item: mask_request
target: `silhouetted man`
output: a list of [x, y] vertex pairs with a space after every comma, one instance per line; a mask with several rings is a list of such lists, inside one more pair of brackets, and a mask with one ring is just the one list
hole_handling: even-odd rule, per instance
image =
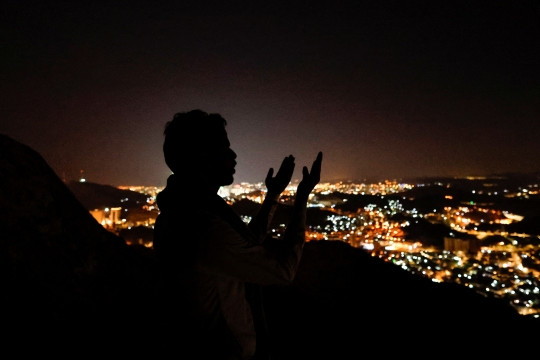
[[275, 177], [271, 167], [266, 178], [267, 195], [257, 214], [247, 226], [227, 203], [217, 193], [221, 186], [233, 184], [237, 154], [231, 149], [225, 128], [227, 122], [218, 114], [207, 114], [199, 109], [183, 113], [179, 113], [166, 125], [163, 149], [166, 163], [173, 173], [168, 179], [166, 188], [159, 195], [157, 200], [160, 212], [155, 225], [154, 246], [157, 256], [169, 275], [171, 294], [167, 306], [165, 331], [169, 345], [184, 344], [176, 349], [180, 353], [190, 353], [193, 358], [240, 359], [269, 358], [267, 332], [261, 297], [261, 285], [288, 285], [294, 280], [305, 240], [305, 218], [308, 196], [320, 179], [322, 153], [319, 153], [311, 168], [303, 167], [303, 177], [298, 187], [291, 217], [282, 239], [278, 240], [267, 236], [268, 227], [280, 195], [290, 182], [295, 166], [293, 155], [285, 157]]

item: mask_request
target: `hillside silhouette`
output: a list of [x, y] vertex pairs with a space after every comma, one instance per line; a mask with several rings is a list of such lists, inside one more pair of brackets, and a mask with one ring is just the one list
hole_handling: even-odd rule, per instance
[[508, 225], [506, 229], [510, 232], [523, 233], [540, 236], [540, 216], [535, 216], [531, 217], [524, 217], [524, 219], [519, 222]]
[[137, 329], [140, 324], [150, 324], [152, 317], [147, 309], [159, 296], [159, 278], [152, 252], [142, 247], [130, 247], [119, 237], [104, 229], [92, 216], [41, 157], [37, 152], [3, 135], [0, 135], [0, 203], [0, 246], [2, 289], [2, 324], [8, 331], [2, 339], [6, 344], [26, 348], [29, 341], [38, 350], [38, 344], [49, 348], [58, 344], [58, 352], [73, 346], [89, 347], [93, 344], [103, 347], [114, 347], [127, 338], [129, 329]]
[[105, 185], [88, 182], [71, 181], [67, 184], [69, 189], [83, 205], [86, 209], [91, 210], [100, 208], [111, 207], [136, 208], [144, 205], [147, 201], [148, 196], [140, 193], [128, 190], [123, 190], [109, 185]]
[[[2, 271], [2, 324], [7, 331], [2, 339], [3, 344], [43, 354], [68, 352], [75, 356], [94, 351], [120, 354], [124, 356], [145, 354], [160, 358], [166, 349], [161, 342], [161, 318], [166, 315], [160, 309], [165, 288], [152, 250], [138, 246], [129, 246], [119, 237], [107, 231], [94, 219], [38, 153], [4, 135], [0, 135], [0, 236], [0, 252]], [[274, 359], [343, 358], [366, 356], [368, 351], [388, 355], [397, 355], [433, 346], [435, 351], [441, 351], [440, 344], [454, 345], [460, 329], [472, 329], [475, 340], [467, 341], [468, 353], [489, 354], [489, 341], [493, 339], [493, 329], [521, 329], [525, 326], [537, 326], [536, 320], [521, 317], [510, 306], [495, 299], [486, 298], [466, 288], [453, 284], [438, 284], [414, 275], [339, 241], [307, 242], [297, 277], [290, 287], [268, 287], [264, 289], [269, 328], [276, 350]], [[175, 351], [189, 359], [188, 354], [183, 354], [180, 336]]]

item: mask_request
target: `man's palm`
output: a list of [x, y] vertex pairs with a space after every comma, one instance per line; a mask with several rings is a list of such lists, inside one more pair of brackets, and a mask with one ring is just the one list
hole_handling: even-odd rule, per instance
[[302, 195], [307, 197], [309, 194], [319, 182], [320, 178], [322, 159], [322, 152], [319, 152], [316, 159], [313, 163], [310, 172], [305, 165], [302, 170], [303, 177], [298, 187], [297, 192]]
[[275, 177], [273, 177], [273, 168], [269, 169], [265, 182], [267, 188], [269, 193], [280, 194], [283, 192], [290, 182], [294, 171], [295, 165], [294, 160], [296, 159], [291, 155], [284, 158], [280, 167]]

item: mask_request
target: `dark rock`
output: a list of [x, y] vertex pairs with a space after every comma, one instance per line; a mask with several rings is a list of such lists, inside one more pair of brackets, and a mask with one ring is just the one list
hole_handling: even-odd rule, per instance
[[[398, 356], [411, 352], [424, 356], [428, 353], [438, 353], [447, 346], [454, 346], [453, 339], [466, 339], [468, 354], [496, 355], [499, 348], [487, 345], [493, 341], [494, 334], [507, 334], [510, 339], [513, 328], [533, 329], [539, 322], [535, 319], [521, 316], [507, 303], [499, 299], [487, 298], [461, 285], [450, 283], [435, 283], [428, 279], [414, 275], [339, 241], [313, 241], [306, 244], [299, 271], [291, 287], [283, 288], [265, 288], [267, 313], [271, 332], [281, 359], [314, 358], [352, 358], [351, 354], [375, 353], [388, 356]], [[522, 342], [531, 337], [533, 333], [520, 332], [519, 337]]]
[[129, 331], [149, 331], [139, 326], [149, 322], [148, 309], [156, 300], [151, 298], [160, 294], [156, 282], [156, 266], [152, 251], [142, 247], [128, 247], [122, 239], [104, 229], [79, 202], [38, 153], [4, 135], [0, 135], [0, 238], [1, 276], [3, 285], [1, 305], [3, 310], [2, 325], [12, 337], [3, 337], [4, 342], [13, 344], [21, 341], [40, 342], [46, 344], [54, 344], [61, 338], [82, 346], [97, 343], [107, 343], [112, 339], [120, 339]]

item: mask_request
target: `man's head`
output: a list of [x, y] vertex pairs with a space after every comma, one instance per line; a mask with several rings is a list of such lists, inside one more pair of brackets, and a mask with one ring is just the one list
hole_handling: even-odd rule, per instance
[[184, 178], [191, 177], [215, 186], [230, 185], [233, 181], [234, 168], [236, 164], [236, 155], [230, 146], [225, 127], [227, 123], [225, 119], [218, 114], [209, 114], [200, 110], [193, 110], [188, 112], [176, 113], [171, 121], [167, 122], [164, 133], [165, 137], [163, 148], [166, 163], [173, 173]]

